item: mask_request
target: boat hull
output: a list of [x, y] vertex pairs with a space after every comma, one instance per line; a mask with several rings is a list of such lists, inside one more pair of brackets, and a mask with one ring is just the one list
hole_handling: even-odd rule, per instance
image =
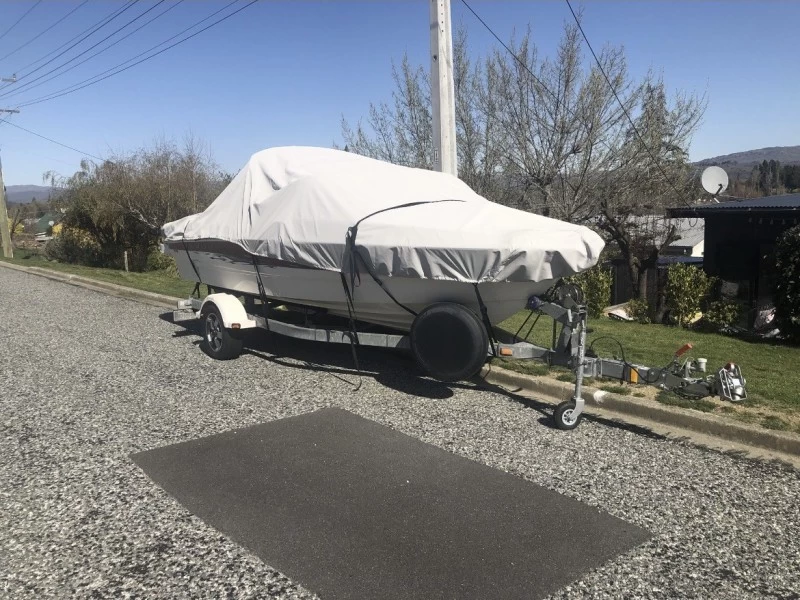
[[[348, 307], [340, 273], [296, 265], [249, 255], [239, 248], [235, 251], [203, 250], [187, 250], [179, 242], [165, 245], [166, 254], [175, 257], [180, 277], [214, 287], [253, 296], [259, 296], [257, 269], [268, 297], [283, 302], [326, 309], [331, 314], [348, 317]], [[436, 302], [454, 302], [468, 307], [480, 315], [480, 309], [474, 285], [456, 281], [398, 277], [383, 279], [383, 284], [400, 303], [417, 313]], [[354, 316], [357, 320], [406, 331], [410, 329], [414, 316], [393, 301], [381, 287], [367, 273], [361, 273], [353, 290]], [[532, 295], [540, 295], [550, 288], [553, 280], [539, 282], [514, 282], [482, 283], [477, 286], [492, 323], [497, 324], [525, 307], [528, 298]]]

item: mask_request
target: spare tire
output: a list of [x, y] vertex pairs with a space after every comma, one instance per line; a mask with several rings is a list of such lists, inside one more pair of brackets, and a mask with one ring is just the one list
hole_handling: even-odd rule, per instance
[[431, 305], [418, 314], [412, 324], [410, 335], [411, 351], [419, 366], [426, 372], [437, 379], [444, 381], [455, 381], [467, 379], [475, 375], [486, 361], [489, 344], [488, 334], [484, 325], [474, 312], [460, 304], [445, 302]]

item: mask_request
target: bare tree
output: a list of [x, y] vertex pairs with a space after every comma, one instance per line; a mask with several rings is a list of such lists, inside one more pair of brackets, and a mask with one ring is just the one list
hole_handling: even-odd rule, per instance
[[658, 257], [665, 247], [677, 239], [679, 234], [673, 222], [665, 218], [665, 208], [693, 202], [696, 186], [688, 160], [687, 148], [705, 110], [705, 101], [693, 95], [677, 95], [670, 105], [663, 81], [649, 77], [644, 84], [640, 110], [633, 126], [626, 127], [625, 142], [620, 149], [618, 163], [595, 191], [598, 202], [599, 215], [598, 226], [617, 247], [630, 274], [635, 296], [645, 297], [644, 279], [648, 270], [655, 268]]

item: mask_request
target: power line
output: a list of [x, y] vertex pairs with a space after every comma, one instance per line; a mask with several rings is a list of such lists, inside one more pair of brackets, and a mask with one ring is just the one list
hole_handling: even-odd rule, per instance
[[[28, 77], [34, 73], [44, 68], [51, 63], [68, 52], [73, 48], [78, 45], [111, 22], [113, 20], [134, 6], [139, 0], [130, 0], [126, 6], [111, 18], [101, 25], [81, 38], [69, 47], [35, 69], [17, 78], [17, 82]], [[115, 33], [126, 26], [126, 25], [114, 32]], [[51, 71], [47, 73], [52, 73], [52, 69]], [[92, 48], [96, 46], [96, 43]]]
[[692, 206], [691, 202], [687, 202], [682, 193], [673, 182], [651, 150], [638, 130], [629, 112], [624, 105], [601, 63], [581, 25], [580, 21], [571, 4], [570, 0], [565, 0], [568, 7], [585, 42], [608, 86], [623, 112], [637, 138], [638, 138], [653, 163], [673, 190], [678, 196], [688, 207]]
[[[133, 35], [154, 21], [158, 19], [184, 2], [184, 0], [177, 0], [177, 2], [171, 3], [168, 8], [155, 16], [124, 36], [81, 61], [57, 74], [47, 79], [29, 87], [27, 91], [37, 88], [53, 80], [87, 62], [96, 56], [102, 53]], [[12, 96], [20, 92], [15, 90], [7, 93], [8, 96]]]
[[[75, 36], [53, 50], [34, 61], [16, 70], [19, 72], [24, 70], [43, 61], [86, 33], [87, 34], [72, 46], [64, 51], [65, 52], [85, 39], [101, 28], [120, 14], [124, 10], [126, 10], [138, 0], [131, 0], [125, 5], [116, 9], [86, 29], [82, 31]], [[37, 69], [42, 68], [63, 54], [63, 52], [52, 59]], [[27, 74], [19, 78], [22, 79], [27, 76]], [[1, 90], [8, 86], [0, 87]]]
[[0, 61], [4, 60], [27, 46], [52, 29], [65, 20], [84, 5], [88, 3], [89, 0], [84, 0], [84, 1], [58, 20], [53, 24], [28, 41], [2, 57], [0, 57]]
[[38, 0], [35, 4], [28, 9], [18, 20], [7, 29], [4, 33], [0, 34], [0, 39], [4, 38], [8, 33], [12, 30], [32, 11], [40, 4], [42, 0]]
[[[162, 4], [166, 0], [159, 0], [158, 2], [105, 37], [82, 52], [71, 58], [65, 62], [45, 73], [17, 87], [12, 91], [4, 93], [0, 93], [0, 97], [5, 97], [19, 94], [25, 91], [24, 88], [28, 87], [67, 65], [95, 48], [135, 22]], [[85, 60], [77, 64], [81, 64], [114, 46], [128, 36], [126, 36], [107, 46]], [[74, 65], [70, 68], [33, 87], [43, 84], [50, 80], [54, 79], [78, 65]]]
[[170, 45], [123, 68], [117, 68], [155, 49], [172, 39], [193, 28], [239, 1], [234, 0], [226, 6], [165, 41], [126, 61], [102, 73], [55, 93], [22, 103], [18, 106], [24, 107], [33, 105], [67, 95], [93, 85], [136, 66], [153, 58], [185, 42], [228, 19], [254, 4], [260, 0], [252, 0], [247, 4], [192, 34]]
[[6, 118], [0, 119], [0, 124], [5, 123], [11, 126], [24, 131], [30, 134], [43, 139], [81, 154], [93, 158], [102, 162], [114, 162], [107, 159], [102, 158], [87, 152], [85, 152], [76, 148], [30, 130], [24, 127], [11, 122]]

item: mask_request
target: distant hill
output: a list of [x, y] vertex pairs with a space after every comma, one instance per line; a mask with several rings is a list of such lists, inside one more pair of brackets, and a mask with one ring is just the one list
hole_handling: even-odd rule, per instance
[[16, 204], [23, 204], [31, 202], [34, 198], [38, 201], [44, 202], [48, 200], [53, 190], [51, 186], [25, 185], [12, 185], [6, 187], [6, 200], [9, 205]]
[[753, 167], [765, 161], [775, 160], [784, 165], [800, 164], [800, 145], [796, 146], [770, 147], [729, 154], [706, 159], [693, 163], [700, 168], [714, 165], [723, 167], [731, 176], [750, 173]]

